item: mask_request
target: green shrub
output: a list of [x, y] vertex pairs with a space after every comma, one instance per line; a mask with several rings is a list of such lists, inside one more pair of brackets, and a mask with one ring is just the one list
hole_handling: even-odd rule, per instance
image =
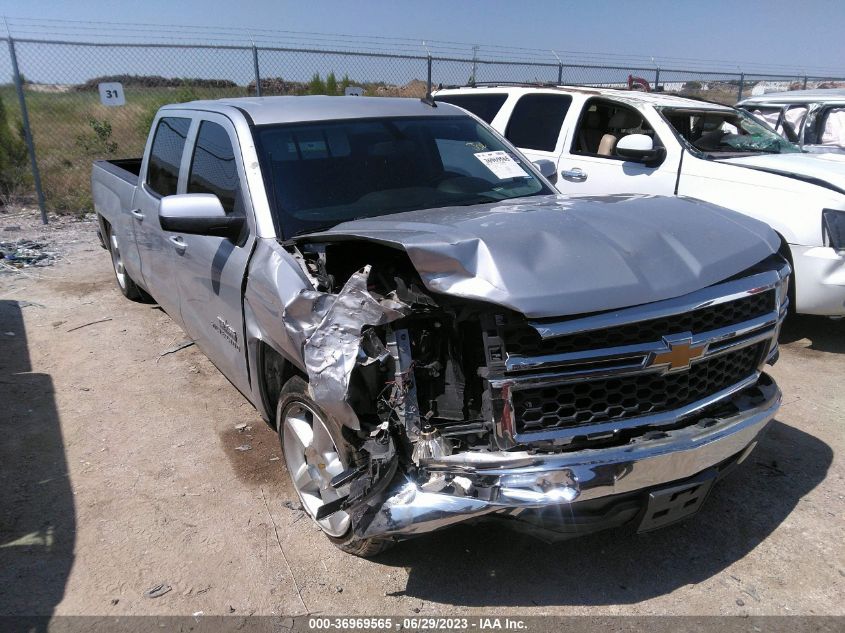
[[321, 78], [319, 73], [315, 73], [309, 83], [309, 94], [314, 95], [319, 95], [326, 94], [326, 86]]
[[89, 116], [88, 123], [92, 131], [91, 133], [87, 132], [78, 136], [76, 140], [76, 145], [82, 149], [86, 154], [93, 156], [108, 156], [116, 153], [119, 145], [111, 139], [113, 130], [111, 123], [107, 120], [99, 120]]
[[5, 206], [14, 198], [23, 194], [28, 187], [30, 176], [27, 163], [27, 152], [22, 127], [19, 123], [15, 132], [10, 125], [4, 103], [0, 97], [0, 204]]
[[326, 94], [331, 95], [337, 95], [338, 91], [338, 83], [334, 72], [330, 72], [327, 76], [325, 83]]

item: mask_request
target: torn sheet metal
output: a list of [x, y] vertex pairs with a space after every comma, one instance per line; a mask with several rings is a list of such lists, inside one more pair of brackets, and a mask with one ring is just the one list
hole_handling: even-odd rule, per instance
[[680, 296], [722, 280], [776, 252], [780, 244], [776, 234], [765, 224], [708, 203], [674, 197], [616, 195], [612, 196], [541, 196], [471, 206], [428, 209], [342, 223], [331, 229], [301, 239], [314, 242], [361, 238], [405, 249], [428, 291], [496, 303], [535, 318], [611, 310]]
[[[351, 276], [340, 292], [336, 295], [314, 291], [303, 291], [287, 306], [283, 317], [286, 325], [292, 334], [304, 337], [303, 355], [309, 379], [310, 396], [328, 410], [344, 408], [351, 374], [358, 359], [364, 327], [382, 325], [403, 317], [410, 311], [410, 307], [394, 299], [376, 298], [366, 288], [371, 267], [367, 266]], [[345, 411], [344, 419], [349, 412]]]

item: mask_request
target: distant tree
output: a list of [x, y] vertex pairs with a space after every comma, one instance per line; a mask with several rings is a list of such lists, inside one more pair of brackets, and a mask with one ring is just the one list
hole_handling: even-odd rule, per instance
[[344, 73], [343, 77], [342, 77], [340, 86], [341, 92], [345, 94], [345, 89], [353, 84], [348, 76], [348, 74]]
[[315, 73], [309, 83], [309, 94], [315, 95], [326, 94], [326, 86], [321, 78], [319, 73]]
[[683, 90], [701, 90], [702, 86], [701, 82], [695, 81], [688, 81], [684, 83]]
[[326, 94], [331, 95], [336, 95], [338, 91], [338, 83], [334, 72], [332, 71], [327, 75], [325, 83]]

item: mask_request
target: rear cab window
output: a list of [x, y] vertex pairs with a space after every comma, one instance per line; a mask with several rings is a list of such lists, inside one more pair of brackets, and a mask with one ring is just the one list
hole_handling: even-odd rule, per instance
[[572, 101], [571, 96], [560, 94], [547, 94], [542, 93], [524, 95], [516, 102], [505, 132], [505, 137], [518, 148], [551, 152], [555, 151], [563, 123]]
[[491, 123], [507, 99], [507, 94], [503, 93], [484, 93], [482, 94], [457, 94], [438, 96], [434, 97], [436, 101], [447, 103], [460, 107], [470, 112], [489, 124]]
[[191, 124], [191, 119], [183, 117], [164, 117], [159, 120], [155, 133], [149, 157], [146, 180], [147, 188], [157, 195], [162, 197], [176, 194], [179, 176], [179, 170], [188, 132]]

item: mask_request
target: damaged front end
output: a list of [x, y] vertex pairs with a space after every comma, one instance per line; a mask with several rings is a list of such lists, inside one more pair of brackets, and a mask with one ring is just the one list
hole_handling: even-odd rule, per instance
[[786, 266], [773, 257], [730, 280], [683, 297], [609, 313], [532, 321], [502, 306], [428, 291], [403, 250], [365, 241], [322, 242], [314, 240], [287, 246], [316, 290], [303, 291], [287, 305], [283, 318], [289, 336], [301, 345], [311, 396], [341, 428], [350, 448], [347, 468], [330, 482], [343, 496], [316, 511], [317, 521], [341, 511], [349, 514], [354, 538], [404, 538], [475, 518], [493, 517], [567, 536], [628, 522], [643, 514], [649, 489], [681, 482], [696, 484], [704, 472], [717, 477], [747, 456], [779, 406], [780, 392], [761, 368], [777, 356], [777, 333], [786, 309]]

